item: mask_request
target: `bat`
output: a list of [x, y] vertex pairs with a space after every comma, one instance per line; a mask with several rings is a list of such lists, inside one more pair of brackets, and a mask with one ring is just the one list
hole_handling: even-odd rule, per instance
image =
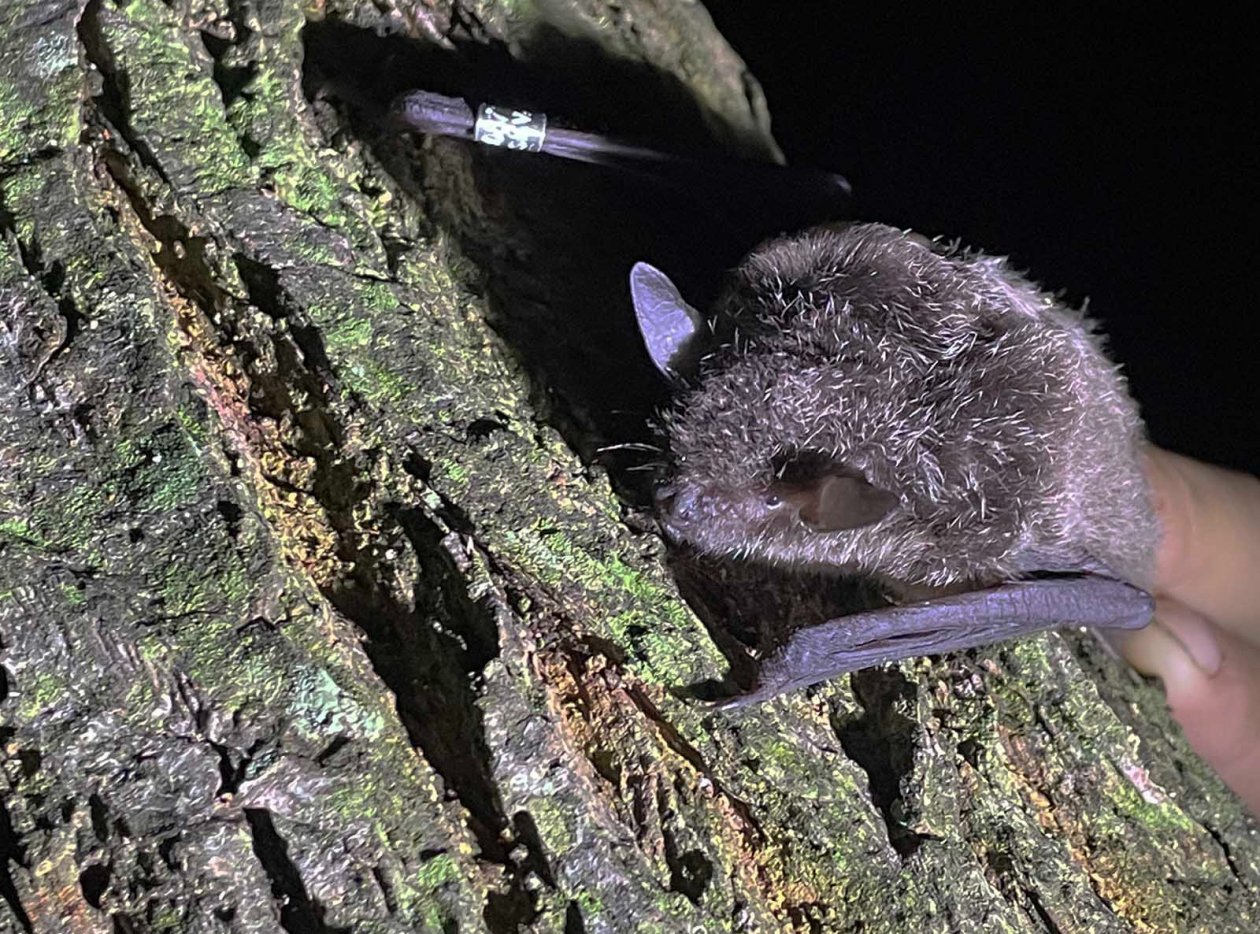
[[872, 576], [900, 605], [848, 615], [798, 630], [760, 666], [756, 689], [723, 702], [727, 708], [760, 701], [855, 670], [913, 656], [955, 651], [1062, 626], [1141, 628], [1151, 619], [1154, 557], [1160, 533], [1142, 470], [1144, 429], [1120, 371], [1108, 360], [1092, 323], [1012, 270], [1005, 261], [874, 223], [812, 228], [760, 245], [733, 271], [708, 319], [687, 303], [666, 274], [646, 263], [635, 264], [628, 278], [638, 326], [654, 366], [675, 385], [674, 401], [660, 418], [671, 461], [655, 495], [659, 521], [668, 538], [707, 553], [797, 569]]

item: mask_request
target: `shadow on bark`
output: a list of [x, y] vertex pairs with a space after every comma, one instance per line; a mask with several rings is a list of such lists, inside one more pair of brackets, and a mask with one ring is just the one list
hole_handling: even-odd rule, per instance
[[[772, 158], [759, 141], [740, 132], [700, 104], [679, 79], [644, 62], [617, 58], [593, 41], [565, 36], [551, 26], [539, 26], [517, 53], [525, 65], [465, 21], [465, 36], [450, 52], [333, 23], [309, 25], [306, 31], [306, 92], [315, 102], [336, 100], [357, 136], [367, 142], [396, 181], [426, 206], [437, 225], [451, 234], [478, 271], [470, 286], [488, 297], [493, 324], [528, 370], [540, 412], [585, 460], [607, 463], [623, 493], [644, 488], [625, 457], [600, 457], [601, 445], [651, 439], [644, 423], [664, 399], [664, 387], [650, 366], [633, 322], [626, 282], [630, 266], [641, 258], [664, 266], [700, 305], [713, 296], [722, 271], [768, 235], [830, 217], [835, 206], [799, 202], [754, 181], [743, 187], [729, 176], [688, 178], [686, 186], [603, 167], [440, 140], [428, 147], [389, 128], [388, 106], [400, 93], [418, 88], [546, 113], [553, 122], [719, 161], [734, 151], [764, 162]], [[470, 174], [472, 191], [461, 185]]]

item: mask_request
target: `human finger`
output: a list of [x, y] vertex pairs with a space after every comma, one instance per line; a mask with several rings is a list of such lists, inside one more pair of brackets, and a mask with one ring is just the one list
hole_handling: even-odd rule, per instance
[[1156, 590], [1205, 615], [1218, 625], [1254, 644], [1260, 643], [1260, 541], [1260, 481], [1256, 477], [1211, 465], [1152, 447], [1147, 455], [1147, 474], [1152, 490], [1153, 502], [1162, 525], [1163, 537], [1156, 564]]
[[1146, 629], [1126, 634], [1119, 647], [1136, 669], [1161, 678], [1172, 714], [1178, 720], [1194, 750], [1210, 764], [1256, 815], [1260, 813], [1260, 648], [1228, 631], [1215, 626], [1199, 613], [1168, 599], [1157, 603], [1155, 619]]

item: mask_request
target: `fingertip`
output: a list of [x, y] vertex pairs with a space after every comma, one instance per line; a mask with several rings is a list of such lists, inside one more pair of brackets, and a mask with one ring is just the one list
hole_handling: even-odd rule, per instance
[[[1193, 675], [1200, 678], [1211, 678], [1219, 672], [1222, 664], [1222, 654], [1216, 628], [1202, 615], [1172, 600], [1162, 599], [1157, 602], [1153, 622], [1144, 629], [1122, 633], [1117, 646], [1126, 659], [1140, 671], [1166, 679]], [[1187, 664], [1196, 671], [1184, 669]]]

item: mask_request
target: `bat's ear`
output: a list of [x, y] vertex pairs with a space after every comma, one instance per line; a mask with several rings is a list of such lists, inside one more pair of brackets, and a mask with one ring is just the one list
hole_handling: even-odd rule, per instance
[[773, 492], [798, 508], [800, 517], [811, 529], [821, 532], [832, 532], [857, 528], [873, 524], [884, 518], [900, 502], [897, 496], [872, 485], [862, 477], [844, 474], [829, 474], [801, 482], [777, 484]]
[[632, 269], [629, 278], [632, 299], [639, 328], [652, 361], [656, 368], [669, 379], [674, 380], [690, 375], [704, 351], [708, 329], [701, 314], [683, 299], [677, 288], [663, 272], [644, 262], [637, 262]]

